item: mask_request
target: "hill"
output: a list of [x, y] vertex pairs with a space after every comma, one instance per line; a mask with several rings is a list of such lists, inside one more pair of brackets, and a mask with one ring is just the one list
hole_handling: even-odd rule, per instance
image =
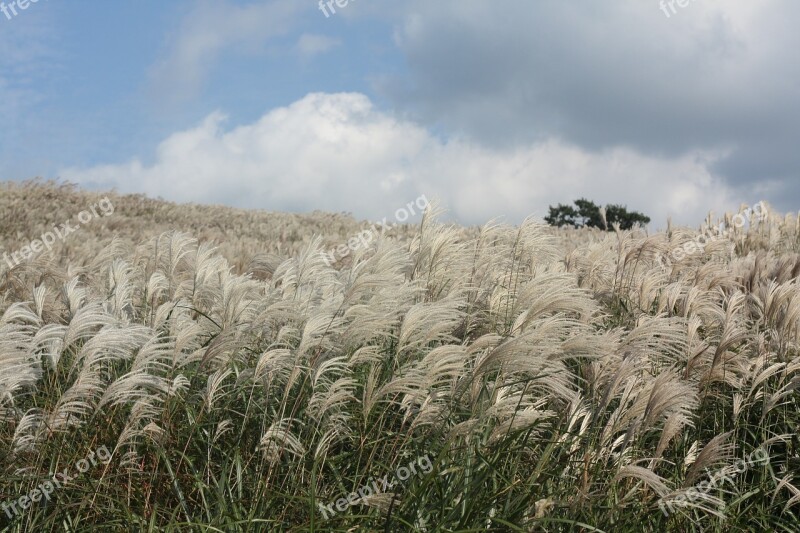
[[695, 229], [668, 227], [666, 232], [561, 230], [534, 223], [463, 228], [439, 222], [440, 211], [429, 207], [420, 225], [405, 225], [354, 247], [347, 257], [330, 265], [323, 254], [370, 227], [343, 214], [293, 215], [171, 203], [139, 196], [84, 192], [70, 185], [32, 182], [3, 186], [0, 195], [0, 244], [10, 260], [0, 260], [0, 521], [15, 532], [64, 529], [370, 531], [617, 531], [717, 529], [796, 531], [800, 492], [793, 477], [799, 470], [800, 308], [800, 219], [749, 206]]

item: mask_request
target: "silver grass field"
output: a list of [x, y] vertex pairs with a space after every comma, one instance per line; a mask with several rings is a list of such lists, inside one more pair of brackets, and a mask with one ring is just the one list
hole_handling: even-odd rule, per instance
[[[800, 217], [775, 213], [709, 242], [704, 251], [665, 266], [656, 260], [719, 222], [709, 217], [702, 228], [668, 227], [666, 232], [559, 230], [528, 220], [517, 227], [493, 222], [471, 229], [441, 222], [443, 211], [431, 205], [420, 224], [399, 226], [329, 267], [321, 253], [369, 226], [345, 214], [297, 215], [171, 203], [135, 195], [86, 192], [67, 184], [35, 181], [0, 185], [0, 247], [12, 252], [107, 195], [115, 213], [92, 222], [38, 255], [15, 266], [0, 262], [0, 525], [4, 531], [796, 531], [800, 522], [800, 337]], [[339, 510], [336, 501], [427, 456], [432, 466]], [[25, 496], [104, 445], [110, 454], [38, 500]], [[742, 461], [763, 452], [764, 461]]]

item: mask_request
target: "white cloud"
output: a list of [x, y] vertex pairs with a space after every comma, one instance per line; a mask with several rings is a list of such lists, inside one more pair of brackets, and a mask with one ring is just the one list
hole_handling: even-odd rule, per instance
[[163, 98], [180, 99], [192, 96], [200, 90], [220, 53], [236, 47], [238, 51], [258, 51], [269, 39], [286, 33], [302, 7], [296, 0], [266, 0], [246, 5], [238, 5], [230, 1], [204, 0], [194, 7], [183, 20], [174, 39], [170, 42], [164, 57], [153, 68], [150, 74], [154, 90]]
[[516, 223], [529, 214], [544, 215], [548, 205], [584, 196], [601, 203], [622, 203], [651, 216], [656, 227], [664, 227], [667, 215], [694, 225], [701, 221], [709, 209], [739, 207], [729, 190], [710, 174], [706, 168], [724, 153], [695, 153], [674, 160], [644, 156], [624, 147], [592, 153], [555, 139], [514, 149], [487, 148], [467, 140], [441, 140], [422, 127], [378, 110], [365, 95], [352, 93], [336, 94], [315, 93], [285, 107], [274, 109], [252, 124], [224, 129], [225, 115], [213, 112], [199, 126], [173, 134], [159, 145], [153, 165], [145, 167], [138, 158], [124, 164], [61, 171], [63, 179], [104, 187], [115, 187], [124, 192], [143, 192], [177, 201], [227, 204], [241, 207], [301, 211], [317, 209], [354, 212], [358, 217], [377, 219], [394, 214], [395, 210], [424, 193], [430, 200], [438, 196], [456, 219], [465, 223], [482, 223], [495, 216], [504, 216]]
[[342, 45], [340, 40], [323, 35], [304, 33], [299, 37], [296, 47], [297, 51], [304, 57], [309, 58], [324, 53], [337, 46]]
[[[654, 157], [682, 158], [700, 151], [726, 151], [730, 154], [709, 169], [742, 195], [749, 196], [756, 186], [771, 190], [770, 200], [778, 209], [794, 210], [800, 197], [800, 154], [795, 141], [800, 135], [800, 107], [797, 96], [800, 63], [791, 57], [800, 45], [800, 34], [795, 28], [800, 9], [797, 0], [696, 0], [681, 8], [675, 2], [571, 0], [567, 2], [532, 2], [528, 0], [507, 0], [501, 3], [457, 0], [412, 0], [402, 3], [406, 12], [395, 25], [395, 41], [405, 60], [404, 70], [378, 79], [379, 95], [395, 109], [409, 114], [420, 123], [448, 133], [457, 132], [488, 146], [519, 146], [555, 138], [590, 151], [626, 146]], [[675, 4], [676, 13], [667, 18], [659, 5]]]

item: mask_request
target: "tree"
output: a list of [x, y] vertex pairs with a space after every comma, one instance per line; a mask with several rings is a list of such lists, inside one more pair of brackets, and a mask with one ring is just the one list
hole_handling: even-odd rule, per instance
[[570, 226], [577, 228], [586, 227], [605, 228], [611, 232], [615, 223], [619, 224], [620, 229], [627, 230], [637, 225], [643, 225], [650, 222], [650, 217], [635, 211], [628, 212], [626, 207], [618, 204], [608, 204], [605, 209], [605, 225], [601, 212], [601, 208], [591, 201], [584, 198], [573, 201], [577, 209], [569, 205], [559, 204], [555, 207], [549, 205], [549, 214], [544, 218], [548, 224], [559, 227]]
[[637, 225], [644, 225], [650, 223], [650, 218], [644, 214], [634, 211], [628, 212], [625, 206], [610, 204], [606, 208], [606, 219], [610, 227], [615, 223], [619, 223], [620, 229], [627, 230]]
[[574, 202], [578, 209], [579, 216], [581, 217], [581, 226], [590, 227], [603, 228], [604, 226], [602, 217], [600, 211], [600, 207], [596, 205], [591, 201], [581, 198]]
[[551, 225], [561, 227], [565, 225], [570, 225], [574, 227], [579, 227], [576, 219], [578, 216], [578, 212], [574, 207], [567, 205], [559, 204], [556, 208], [549, 206], [549, 215], [545, 217], [545, 221]]

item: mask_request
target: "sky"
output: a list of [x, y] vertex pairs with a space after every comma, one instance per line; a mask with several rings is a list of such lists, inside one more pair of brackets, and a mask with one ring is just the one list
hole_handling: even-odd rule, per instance
[[447, 208], [449, 220], [478, 225], [497, 217], [511, 223], [546, 215], [548, 206], [586, 197], [600, 204], [617, 203], [650, 216], [654, 230], [672, 222], [696, 227], [707, 215], [763, 201], [783, 213], [800, 210], [800, 31], [800, 3], [795, 0], [494, 0], [331, 0], [196, 0], [5, 0], [0, 6], [0, 180], [61, 179], [92, 189], [142, 193], [167, 200], [294, 212], [349, 212], [361, 219], [380, 220], [423, 195]]

